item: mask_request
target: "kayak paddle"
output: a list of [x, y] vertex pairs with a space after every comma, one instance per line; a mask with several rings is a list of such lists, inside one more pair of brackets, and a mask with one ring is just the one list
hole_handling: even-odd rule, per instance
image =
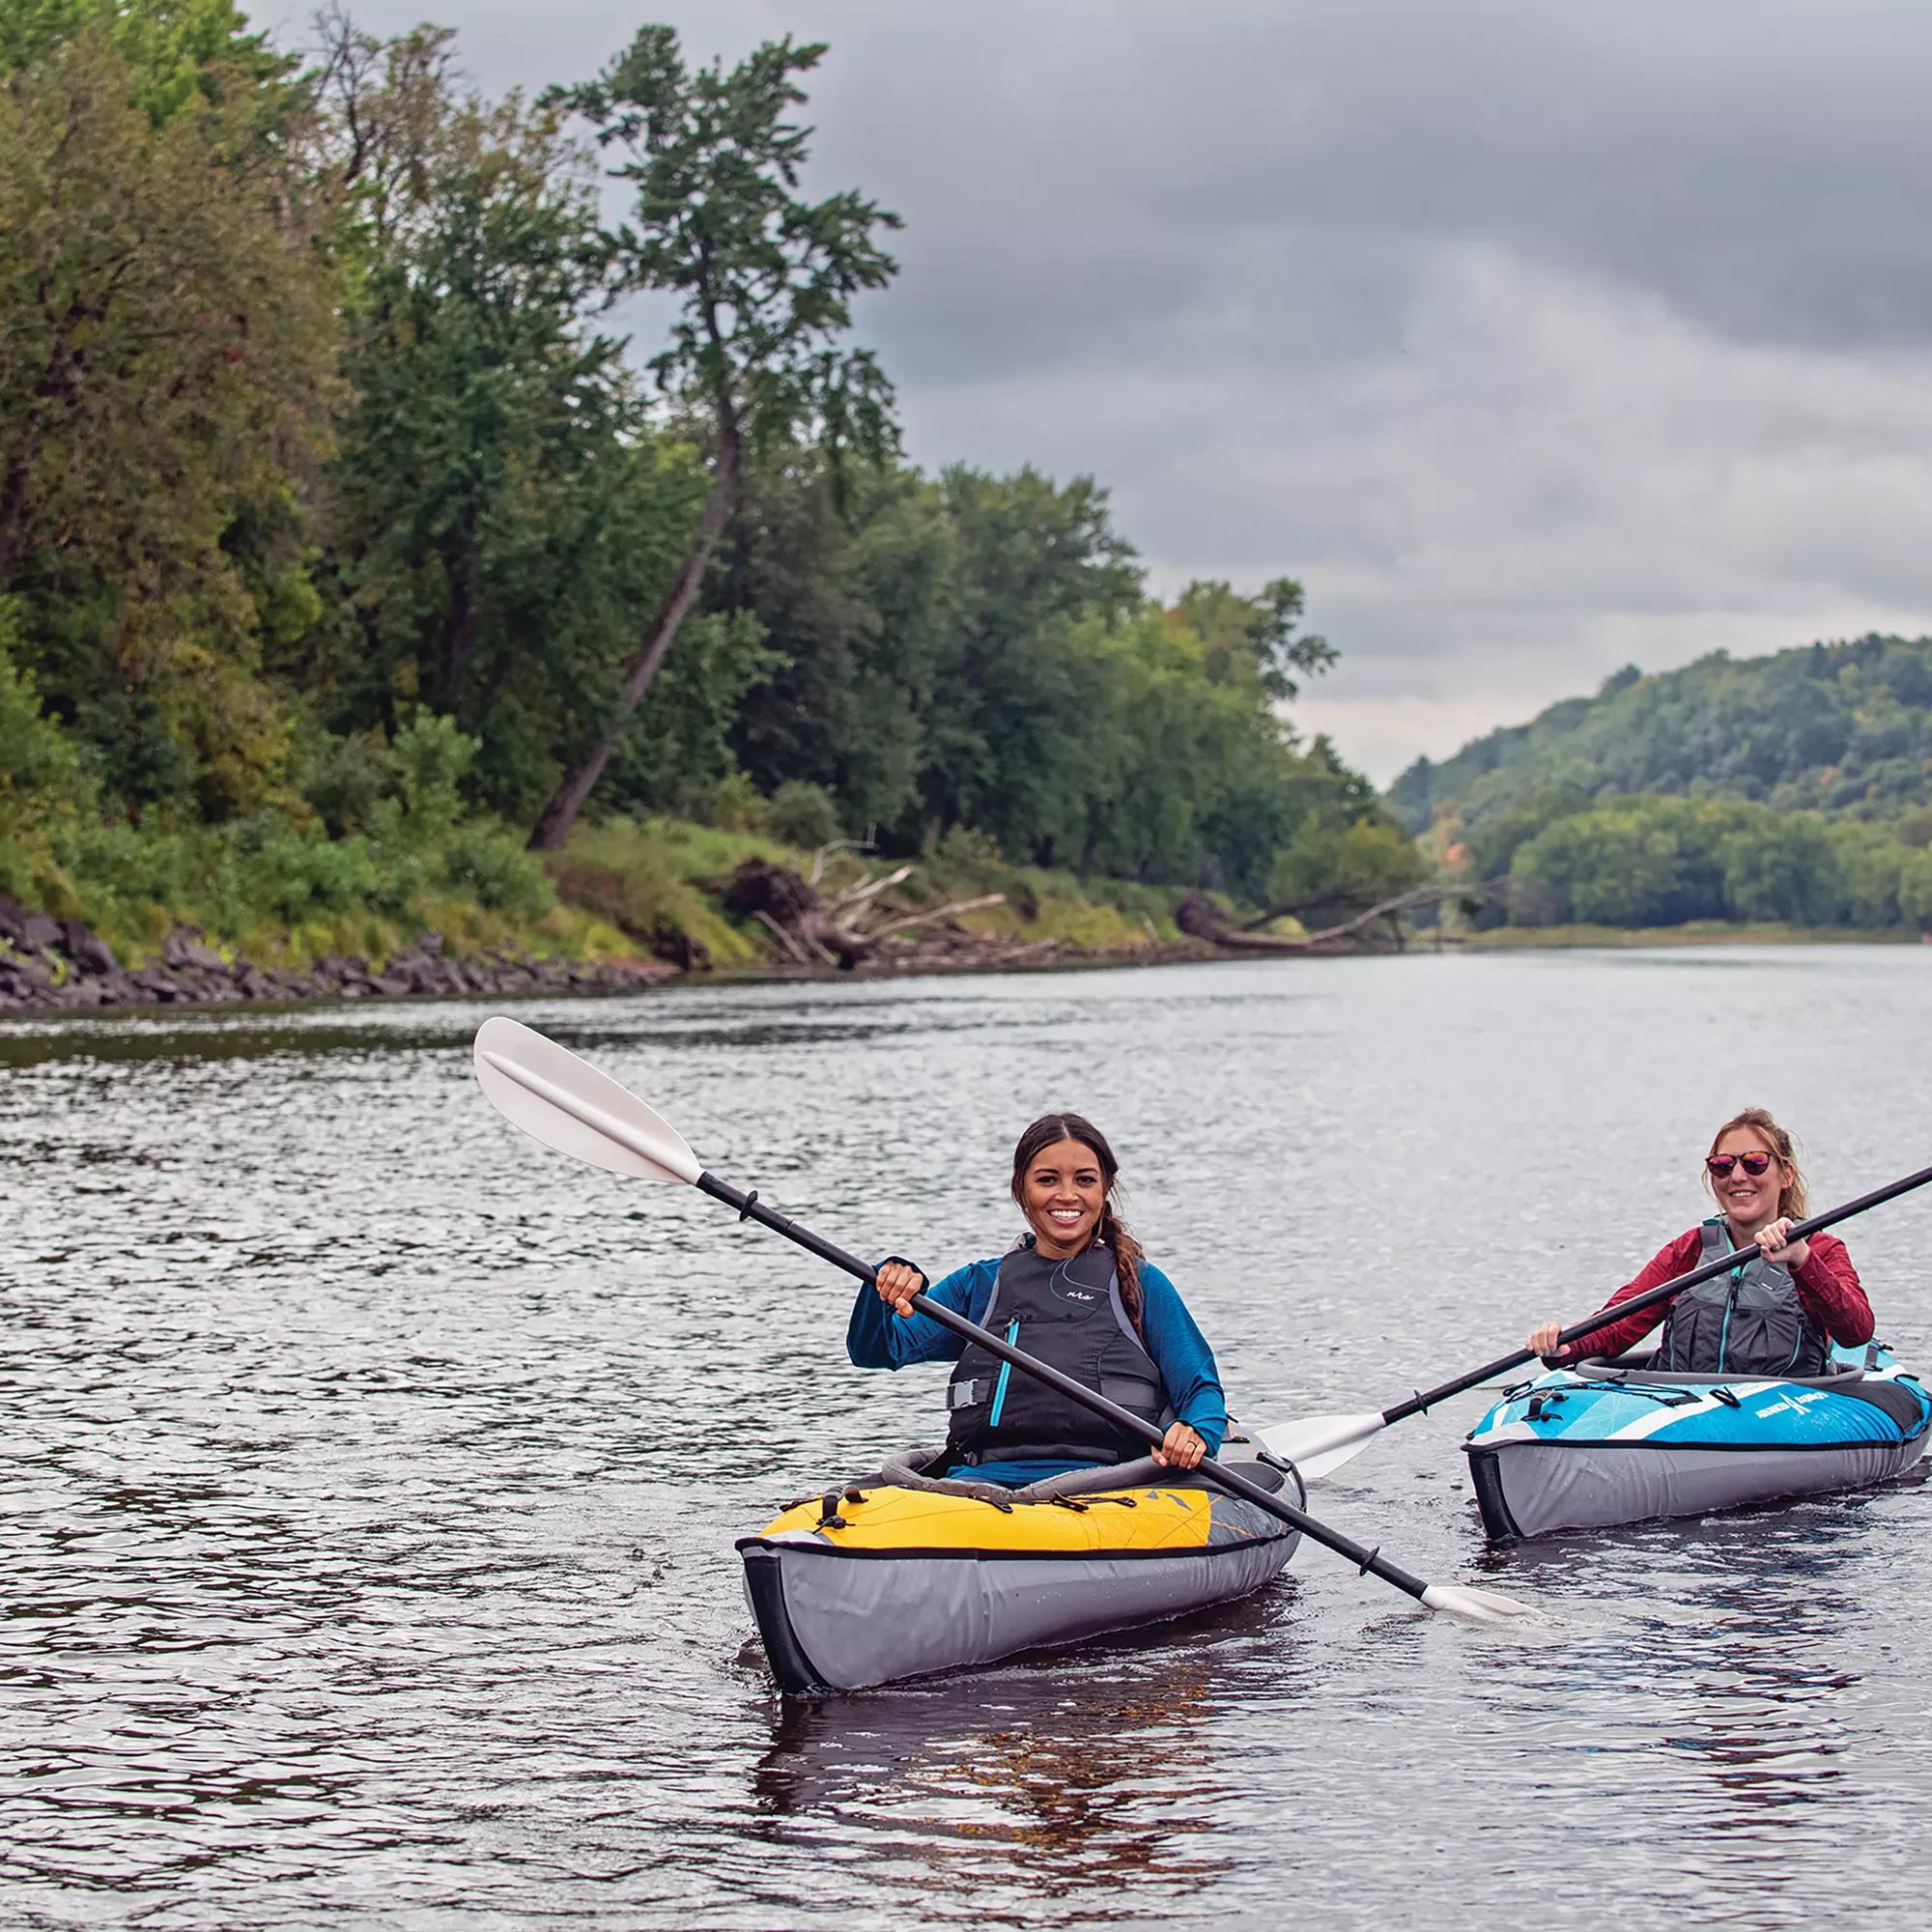
[[[474, 1045], [474, 1071], [487, 1096], [507, 1119], [544, 1144], [611, 1172], [635, 1178], [684, 1182], [780, 1234], [863, 1282], [874, 1282], [875, 1268], [760, 1203], [755, 1190], [743, 1192], [705, 1171], [677, 1129], [617, 1082], [549, 1038], [507, 1017], [494, 1015], [479, 1029]], [[1407, 1594], [1428, 1608], [1488, 1623], [1528, 1613], [1528, 1606], [1491, 1591], [1429, 1583], [1234, 1471], [1204, 1459], [1197, 1473], [1218, 1488], [1260, 1508]], [[911, 1297], [912, 1308], [1156, 1449], [1165, 1432], [922, 1293]]]
[[[1305, 1481], [1326, 1476], [1352, 1459], [1384, 1428], [1538, 1358], [1532, 1350], [1523, 1348], [1427, 1391], [1419, 1391], [1384, 1411], [1317, 1416], [1257, 1432], [1271, 1453], [1293, 1463]], [[1559, 1332], [1559, 1346], [1565, 1346], [1641, 1310], [1666, 1301], [1687, 1289], [1712, 1279], [1758, 1254], [1757, 1244], [1753, 1242], [1590, 1316]], [[1795, 1241], [1932, 1181], [1931, 1166], [1846, 1204], [1793, 1225], [1787, 1240]]]

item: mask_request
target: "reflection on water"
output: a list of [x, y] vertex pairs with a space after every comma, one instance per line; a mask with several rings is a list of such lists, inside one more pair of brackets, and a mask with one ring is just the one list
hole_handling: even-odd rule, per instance
[[[11, 1924], [793, 1925], [1352, 1924], [1803, 1922], [1854, 1889], [1862, 1919], [1906, 1924], [1931, 1745], [1916, 1613], [1930, 1581], [1926, 1485], [1497, 1551], [1479, 1545], [1456, 1442], [1480, 1398], [1393, 1430], [1315, 1495], [1319, 1512], [1431, 1577], [1490, 1582], [1547, 1607], [1536, 1626], [1490, 1633], [1426, 1617], [1313, 1548], [1258, 1598], [1173, 1627], [864, 1696], [787, 1705], [759, 1668], [729, 1542], [786, 1496], [931, 1431], [940, 1378], [863, 1376], [842, 1363], [843, 1284], [685, 1190], [638, 1188], [522, 1143], [473, 1094], [467, 1046], [484, 1008], [459, 1004], [35, 1022], [0, 1032], [0, 1864]], [[1137, 1231], [1185, 1289], [1246, 1414], [1378, 1406], [1503, 1347], [1538, 1316], [1574, 1316], [1699, 1211], [1689, 1180], [1713, 1121], [1755, 1098], [1792, 1117], [1811, 1149], [1816, 1199], [1843, 1198], [1932, 1158], [1909, 1081], [1932, 1042], [1922, 957], [1906, 950], [1264, 965], [891, 984], [700, 988], [516, 1009], [605, 1064], [678, 1121], [709, 1165], [849, 1245], [951, 1265], [1010, 1236], [1002, 1177], [1017, 1127], [1051, 1105], [1094, 1113], [1123, 1151]], [[1894, 1346], [1927, 1360], [1927, 1208], [1904, 1203], [1846, 1230]]]

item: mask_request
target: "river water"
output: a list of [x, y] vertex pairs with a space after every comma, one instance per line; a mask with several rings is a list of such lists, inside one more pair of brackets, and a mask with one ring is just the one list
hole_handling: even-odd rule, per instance
[[[1426, 1615], [1313, 1546], [1259, 1598], [1181, 1626], [898, 1689], [789, 1706], [768, 1688], [730, 1544], [789, 1499], [935, 1432], [941, 1374], [864, 1375], [843, 1360], [843, 1280], [696, 1195], [580, 1168], [515, 1133], [479, 1097], [467, 1046], [487, 1007], [454, 1004], [14, 1024], [0, 1033], [0, 1922], [19, 1927], [1025, 1926], [1797, 1924], [1842, 1908], [1874, 1926], [1917, 1925], [1932, 1706], [1923, 1644], [1932, 1500], [1923, 1485], [1488, 1551], [1456, 1446], [1479, 1398], [1391, 1430], [1311, 1503], [1424, 1576], [1500, 1587], [1540, 1606], [1531, 1625], [1494, 1633]], [[870, 983], [695, 987], [516, 1009], [654, 1100], [714, 1169], [848, 1246], [947, 1265], [1005, 1247], [1017, 1224], [1003, 1184], [1017, 1129], [1049, 1105], [1090, 1112], [1122, 1151], [1135, 1226], [1212, 1337], [1237, 1413], [1374, 1407], [1513, 1346], [1533, 1318], [1575, 1319], [1702, 1210], [1696, 1165], [1718, 1120], [1766, 1101], [1799, 1128], [1821, 1207], [1932, 1161], [1932, 952], [1900, 948], [1436, 956]], [[1911, 1361], [1932, 1359], [1932, 1194], [1847, 1227], [1888, 1339]]]

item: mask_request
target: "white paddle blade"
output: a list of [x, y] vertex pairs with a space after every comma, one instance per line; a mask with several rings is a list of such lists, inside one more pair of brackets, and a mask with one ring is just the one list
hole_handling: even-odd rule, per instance
[[627, 1177], [696, 1183], [702, 1170], [691, 1148], [669, 1123], [617, 1082], [573, 1053], [526, 1026], [501, 1015], [486, 1019], [474, 1039], [474, 1070], [487, 1097], [508, 1120], [544, 1144], [585, 1162]]
[[1498, 1593], [1463, 1586], [1430, 1585], [1419, 1600], [1430, 1609], [1453, 1614], [1473, 1622], [1496, 1624], [1535, 1614], [1531, 1606]]
[[1268, 1452], [1294, 1464], [1304, 1480], [1316, 1480], [1333, 1472], [1354, 1458], [1385, 1425], [1379, 1411], [1356, 1414], [1321, 1416], [1266, 1427], [1257, 1432]]

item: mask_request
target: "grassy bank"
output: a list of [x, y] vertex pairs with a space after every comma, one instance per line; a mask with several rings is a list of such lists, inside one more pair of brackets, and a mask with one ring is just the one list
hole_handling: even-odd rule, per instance
[[771, 926], [726, 901], [741, 867], [784, 868], [825, 898], [875, 887], [866, 910], [916, 931], [926, 913], [966, 904], [941, 921], [956, 948], [971, 938], [1044, 946], [1077, 955], [1127, 956], [1180, 938], [1172, 917], [1179, 891], [1009, 866], [984, 838], [957, 835], [914, 861], [888, 861], [842, 847], [810, 850], [769, 834], [670, 819], [611, 820], [582, 828], [560, 854], [531, 856], [499, 825], [461, 815], [446, 789], [383, 802], [366, 833], [336, 837], [276, 823], [174, 830], [70, 821], [40, 825], [32, 838], [0, 838], [0, 891], [29, 912], [79, 923], [105, 940], [126, 969], [156, 961], [173, 932], [194, 926], [223, 958], [297, 972], [346, 954], [379, 969], [435, 932], [453, 960], [514, 952], [540, 959], [593, 963], [651, 957], [696, 968], [740, 972], [794, 963]]
[[1532, 927], [1504, 927], [1463, 935], [1460, 942], [1473, 949], [1493, 950], [1607, 948], [1623, 949], [1721, 945], [1877, 944], [1917, 944], [1920, 936], [1914, 930], [1896, 928], [1809, 927], [1777, 923], [1738, 923], [1700, 921], [1673, 926], [1623, 928], [1592, 924]]
[[727, 909], [725, 899], [734, 876], [747, 862], [787, 869], [826, 895], [887, 883], [902, 917], [996, 896], [950, 917], [950, 923], [987, 940], [1056, 946], [1098, 956], [1129, 955], [1181, 938], [1173, 917], [1179, 890], [1011, 866], [986, 840], [955, 836], [915, 861], [883, 860], [849, 849], [811, 852], [770, 836], [662, 819], [608, 822], [582, 832], [546, 867], [561, 903], [667, 958], [692, 944], [714, 969], [746, 970], [783, 960], [768, 925]]

